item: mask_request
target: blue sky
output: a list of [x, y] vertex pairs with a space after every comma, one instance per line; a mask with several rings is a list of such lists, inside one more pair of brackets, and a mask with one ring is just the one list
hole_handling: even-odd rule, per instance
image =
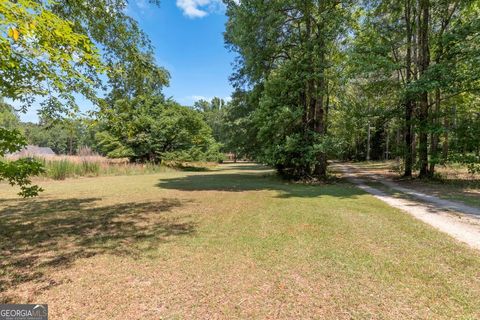
[[[215, 96], [227, 98], [231, 95], [232, 89], [228, 79], [232, 71], [232, 63], [235, 56], [224, 47], [223, 34], [226, 18], [221, 0], [161, 0], [160, 6], [149, 5], [148, 0], [135, 0], [130, 2], [127, 10], [128, 14], [137, 20], [143, 30], [147, 33], [155, 48], [157, 63], [167, 69], [171, 74], [170, 86], [164, 89], [165, 97], [172, 97], [181, 104], [191, 105], [200, 98], [205, 98], [209, 99]], [[36, 110], [32, 109], [21, 117], [23, 121], [37, 121]], [[78, 99], [84, 111], [91, 108], [91, 104], [83, 99]]]
[[171, 74], [171, 86], [165, 89], [166, 96], [171, 96], [180, 103], [190, 105], [200, 97], [210, 98], [217, 96], [224, 98], [229, 97], [232, 90], [228, 80], [232, 70], [233, 55], [224, 47], [223, 34], [226, 19], [222, 4], [217, 0], [162, 0], [160, 7], [149, 5], [147, 0], [137, 0], [130, 3], [129, 12], [140, 24], [142, 28], [149, 36], [155, 48], [156, 56], [158, 64], [165, 67]]

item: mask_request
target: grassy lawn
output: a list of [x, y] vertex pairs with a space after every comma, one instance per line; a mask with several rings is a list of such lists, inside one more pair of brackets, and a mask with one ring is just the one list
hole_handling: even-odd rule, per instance
[[51, 319], [188, 319], [195, 318], [288, 319], [311, 318], [342, 319], [480, 319], [480, 254], [426, 225], [347, 184], [312, 186], [288, 183], [277, 179], [268, 169], [249, 164], [228, 164], [209, 172], [172, 172], [135, 176], [114, 176], [42, 182], [46, 192], [36, 199], [23, 200], [16, 198], [14, 189], [0, 184], [0, 302], [49, 303]]

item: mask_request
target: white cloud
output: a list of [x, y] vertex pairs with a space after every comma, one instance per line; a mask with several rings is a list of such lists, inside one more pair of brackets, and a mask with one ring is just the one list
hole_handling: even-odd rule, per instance
[[176, 5], [182, 10], [184, 15], [190, 18], [200, 18], [204, 17], [210, 13], [218, 11], [223, 5], [221, 0], [177, 0]]

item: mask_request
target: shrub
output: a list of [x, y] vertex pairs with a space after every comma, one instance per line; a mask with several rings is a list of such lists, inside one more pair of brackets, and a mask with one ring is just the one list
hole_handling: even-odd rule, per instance
[[468, 165], [467, 163], [468, 172], [473, 175], [478, 174], [480, 174], [480, 164], [478, 163], [469, 163]]

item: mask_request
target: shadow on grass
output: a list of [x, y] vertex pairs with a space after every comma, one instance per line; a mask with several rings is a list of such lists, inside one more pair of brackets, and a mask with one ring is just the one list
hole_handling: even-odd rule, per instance
[[[348, 183], [334, 184], [313, 184], [311, 185], [286, 181], [262, 169], [250, 168], [250, 166], [241, 166], [232, 170], [245, 170], [245, 172], [235, 173], [224, 173], [194, 174], [179, 178], [165, 179], [160, 180], [157, 186], [161, 188], [188, 191], [225, 191], [232, 192], [253, 191], [270, 190], [279, 192], [278, 198], [331, 196], [342, 198], [351, 198], [366, 194], [365, 192]], [[255, 172], [251, 171], [259, 170]]]
[[226, 163], [222, 169], [220, 170], [225, 171], [232, 170], [253, 171], [267, 171], [271, 172], [273, 170], [272, 169], [266, 166], [249, 162], [245, 162], [241, 163], [240, 162], [236, 163], [230, 162], [231, 163]]
[[195, 225], [190, 222], [181, 221], [168, 211], [183, 204], [178, 199], [165, 199], [156, 202], [136, 203], [125, 203], [108, 206], [96, 206], [97, 197], [85, 199], [68, 199], [42, 200], [38, 199], [1, 201], [0, 220], [0, 302], [15, 302], [13, 297], [6, 294], [6, 290], [22, 283], [34, 281], [45, 288], [55, 285], [42, 270], [49, 267], [60, 268], [69, 266], [78, 259], [105, 253], [137, 256], [167, 241], [173, 236], [182, 236], [194, 233]]
[[207, 172], [213, 170], [206, 167], [202, 167], [188, 166], [182, 166], [184, 167], [175, 168], [180, 171], [191, 172]]
[[422, 179], [400, 180], [399, 182], [406, 184], [412, 184], [413, 186], [417, 185], [422, 186], [427, 186], [445, 188], [455, 188], [456, 190], [460, 189], [463, 191], [470, 189], [476, 189], [480, 188], [480, 179], [474, 177], [469, 178], [461, 179], [458, 178], [454, 179], [450, 178], [446, 179]]

